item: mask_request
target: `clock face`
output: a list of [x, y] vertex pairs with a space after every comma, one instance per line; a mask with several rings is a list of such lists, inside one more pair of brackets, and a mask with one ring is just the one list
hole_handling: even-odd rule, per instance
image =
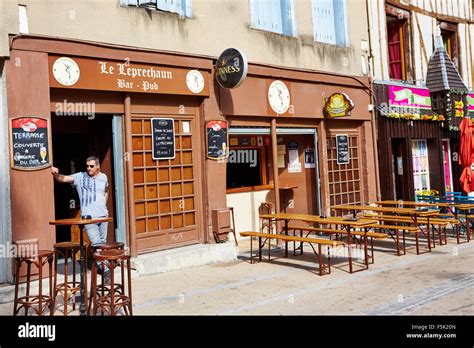
[[290, 105], [290, 94], [287, 86], [281, 80], [276, 80], [271, 83], [268, 90], [268, 100], [271, 107], [275, 113], [280, 114], [284, 114], [288, 109]]
[[186, 78], [186, 82], [188, 89], [194, 93], [200, 93], [204, 88], [205, 83], [203, 75], [198, 71], [196, 70], [190, 70], [187, 74]]
[[67, 86], [71, 86], [75, 84], [78, 80], [80, 76], [80, 71], [79, 67], [75, 61], [70, 58], [66, 57], [59, 57], [54, 63], [52, 68], [53, 70], [53, 74], [56, 80], [61, 84]]

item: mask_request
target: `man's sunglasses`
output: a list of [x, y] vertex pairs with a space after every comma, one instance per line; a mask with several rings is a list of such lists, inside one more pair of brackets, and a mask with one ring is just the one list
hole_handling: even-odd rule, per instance
[[96, 166], [94, 165], [86, 165], [87, 168], [93, 168]]

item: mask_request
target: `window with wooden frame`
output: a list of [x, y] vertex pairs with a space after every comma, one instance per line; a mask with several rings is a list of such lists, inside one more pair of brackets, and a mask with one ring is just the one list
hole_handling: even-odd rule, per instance
[[457, 24], [445, 22], [438, 22], [441, 30], [441, 35], [443, 42], [444, 47], [446, 51], [452, 60], [459, 73], [461, 74], [460, 67], [459, 62], [460, 64], [459, 57], [459, 50], [457, 30]]
[[410, 16], [409, 12], [386, 4], [387, 44], [388, 53], [389, 75], [390, 79], [407, 81], [412, 80], [412, 76], [410, 66], [410, 55], [409, 34]]
[[327, 139], [328, 176], [329, 182], [329, 191], [330, 205], [347, 204], [359, 204], [363, 202], [361, 176], [361, 160], [358, 141], [358, 133], [343, 131], [342, 133], [348, 134], [349, 138], [349, 152], [350, 158], [348, 164], [337, 164], [337, 155], [336, 134], [332, 134]]
[[[269, 170], [267, 161], [268, 155], [268, 146], [263, 145], [263, 137], [250, 136], [231, 136], [230, 140], [229, 155], [227, 159], [227, 193], [243, 192], [269, 188]], [[257, 144], [257, 138], [262, 138], [261, 144]]]

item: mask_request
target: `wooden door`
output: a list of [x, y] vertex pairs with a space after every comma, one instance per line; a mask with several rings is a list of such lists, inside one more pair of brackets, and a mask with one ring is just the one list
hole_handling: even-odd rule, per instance
[[199, 218], [202, 212], [200, 192], [201, 173], [199, 163], [199, 135], [195, 118], [191, 117], [174, 117], [174, 123], [176, 151], [176, 158], [168, 160], [152, 160], [151, 117], [171, 117], [157, 115], [149, 116], [133, 115], [132, 120], [133, 177], [137, 242], [137, 247], [139, 251], [154, 249], [164, 249], [199, 242]]
[[[279, 168], [279, 178], [280, 194], [281, 210], [288, 213], [307, 214], [312, 215], [317, 213], [317, 208], [318, 200], [316, 182], [316, 170], [314, 165], [309, 168], [304, 164], [307, 160], [305, 157], [305, 150], [313, 150], [313, 158], [311, 162], [316, 161], [314, 149], [315, 148], [314, 135], [306, 135], [297, 134], [293, 135], [277, 135], [282, 141], [277, 144], [285, 146], [286, 154], [279, 154], [284, 157], [284, 168]], [[293, 170], [289, 168], [290, 156], [294, 158], [291, 154], [292, 150], [297, 156], [297, 160], [300, 164], [300, 169]]]

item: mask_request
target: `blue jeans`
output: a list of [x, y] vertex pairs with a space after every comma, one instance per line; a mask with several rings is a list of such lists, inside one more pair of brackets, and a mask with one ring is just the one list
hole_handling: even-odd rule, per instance
[[107, 232], [108, 222], [100, 222], [102, 223], [93, 224], [89, 224], [85, 225], [85, 229], [88, 237], [92, 245], [93, 244], [106, 243], [107, 241]]
[[[96, 244], [105, 243], [107, 242], [107, 232], [108, 222], [99, 222], [101, 223], [94, 224], [90, 224], [84, 225], [87, 235], [92, 245]], [[97, 267], [99, 270], [101, 269], [100, 264], [101, 263], [97, 262]], [[105, 267], [106, 272], [107, 272], [107, 268]]]

